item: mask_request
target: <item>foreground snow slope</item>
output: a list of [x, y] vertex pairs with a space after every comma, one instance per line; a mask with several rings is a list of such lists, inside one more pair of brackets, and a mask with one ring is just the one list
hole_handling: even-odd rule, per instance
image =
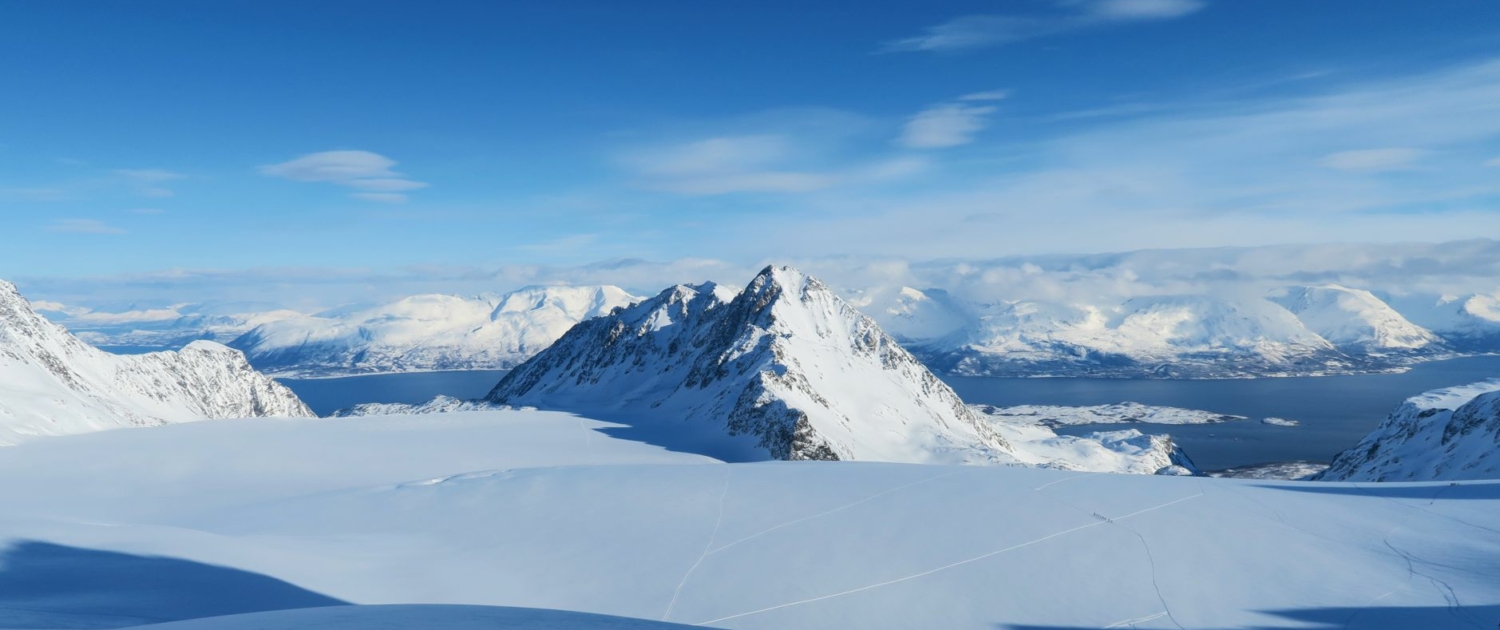
[[419, 295], [362, 311], [291, 318], [265, 323], [229, 343], [245, 352], [255, 366], [278, 374], [312, 376], [325, 376], [365, 373], [471, 369], [497, 369], [513, 367], [546, 347], [579, 321], [609, 313], [615, 307], [628, 305], [638, 299], [614, 286], [540, 286], [521, 289], [501, 296], [462, 297], [447, 295]]
[[1435, 390], [1407, 399], [1379, 426], [1353, 447], [1338, 455], [1330, 468], [1319, 477], [1328, 480], [1373, 481], [1414, 481], [1488, 479], [1500, 479], [1500, 378], [1468, 385]]
[[688, 441], [691, 449], [728, 460], [789, 459], [850, 460], [938, 463], [984, 463], [1016, 461], [1008, 444], [961, 401], [956, 394], [876, 325], [817, 280], [789, 267], [767, 267], [738, 295], [712, 284], [676, 286], [635, 306], [578, 325], [545, 351], [508, 373], [486, 398], [493, 403], [589, 412], [623, 420], [670, 443]]
[[629, 630], [688, 630], [691, 626], [629, 618], [564, 611], [507, 607], [452, 605], [383, 605], [379, 606], [334, 606], [251, 613], [141, 626], [142, 630], [435, 630]]
[[[539, 607], [744, 629], [929, 628], [984, 630], [1027, 628], [1488, 628], [1500, 606], [1500, 485], [1492, 483], [1351, 485], [1088, 474], [1024, 468], [813, 462], [722, 464], [608, 437], [609, 425], [556, 413], [511, 411], [380, 418], [223, 421], [38, 440], [0, 451], [0, 478], [28, 480], [0, 489], [0, 628], [104, 628], [189, 618], [215, 596], [226, 606], [251, 599], [255, 611], [328, 600], [357, 604], [424, 603]], [[382, 610], [292, 613], [265, 619], [408, 619], [423, 612], [411, 608], [382, 617]], [[186, 628], [261, 628], [228, 618]], [[150, 580], [95, 577], [139, 575], [151, 567]], [[434, 609], [433, 626], [451, 618]]]
[[197, 341], [178, 351], [126, 356], [105, 353], [77, 339], [61, 327], [39, 316], [11, 284], [0, 281], [0, 446], [16, 443], [28, 436], [69, 434], [132, 426], [148, 426], [205, 419], [256, 416], [312, 416], [311, 412], [291, 391], [253, 370], [241, 353], [213, 342]]

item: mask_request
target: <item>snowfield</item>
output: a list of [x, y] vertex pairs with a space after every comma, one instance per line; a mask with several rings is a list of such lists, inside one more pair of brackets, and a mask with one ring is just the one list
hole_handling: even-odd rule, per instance
[[964, 630], [1064, 628], [1489, 628], [1500, 608], [1500, 483], [1367, 485], [1094, 474], [1030, 468], [823, 462], [724, 463], [612, 437], [613, 425], [576, 416], [538, 411], [479, 411], [388, 417], [224, 420], [35, 440], [0, 451], [0, 478], [26, 481], [0, 485], [0, 628], [114, 628], [179, 620], [181, 629], [471, 627], [513, 618], [519, 628], [648, 628], [653, 626], [572, 614], [440, 606], [360, 607], [378, 604], [519, 606], [726, 628], [937, 628]]

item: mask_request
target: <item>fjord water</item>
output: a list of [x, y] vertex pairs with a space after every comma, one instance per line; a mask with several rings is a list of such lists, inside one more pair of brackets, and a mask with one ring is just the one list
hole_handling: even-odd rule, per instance
[[[1146, 404], [1198, 409], [1250, 417], [1248, 421], [1208, 425], [1129, 425], [1144, 432], [1172, 435], [1200, 467], [1211, 470], [1273, 462], [1300, 460], [1325, 462], [1355, 443], [1378, 424], [1405, 398], [1433, 389], [1470, 383], [1500, 375], [1500, 356], [1479, 356], [1422, 364], [1403, 374], [1223, 380], [1167, 380], [1141, 379], [945, 377], [965, 402], [1003, 406], [1029, 404], [1052, 405], [1095, 405], [1131, 401]], [[420, 403], [439, 395], [473, 399], [484, 396], [506, 372], [493, 370], [391, 374], [319, 379], [280, 379], [320, 415], [365, 402]], [[1126, 428], [1121, 425], [1081, 425], [1056, 429], [1059, 433], [1081, 435], [1096, 431]], [[1262, 424], [1266, 416], [1300, 421], [1300, 427], [1285, 427]]]
[[447, 371], [365, 375], [348, 377], [300, 379], [285, 378], [277, 380], [291, 389], [319, 416], [326, 416], [335, 411], [364, 403], [396, 403], [413, 404], [427, 402], [440, 394], [465, 399], [481, 398], [486, 395], [505, 374], [506, 370], [475, 370], [471, 371]]
[[[1129, 425], [1144, 432], [1171, 435], [1202, 469], [1212, 470], [1274, 462], [1301, 460], [1327, 462], [1341, 451], [1354, 445], [1406, 398], [1433, 389], [1471, 383], [1500, 376], [1500, 356], [1477, 356], [1420, 364], [1401, 374], [1218, 380], [1175, 380], [1066, 378], [1015, 379], [952, 377], [945, 379], [967, 403], [1003, 406], [1025, 404], [1064, 405], [1095, 405], [1131, 401], [1145, 404], [1197, 409], [1250, 417], [1247, 421], [1205, 425]], [[1082, 435], [1095, 431], [1120, 429], [1122, 425], [1078, 425], [1056, 429], [1061, 434]], [[1261, 423], [1267, 416], [1299, 421], [1300, 427], [1284, 427]]]

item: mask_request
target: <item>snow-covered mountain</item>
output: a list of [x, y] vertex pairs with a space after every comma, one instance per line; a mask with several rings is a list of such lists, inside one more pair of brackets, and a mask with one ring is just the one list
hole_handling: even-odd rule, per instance
[[1022, 301], [993, 306], [969, 329], [948, 337], [919, 344], [922, 353], [936, 369], [964, 375], [1067, 375], [1208, 377], [1238, 377], [1293, 374], [1318, 374], [1349, 370], [1353, 363], [1331, 343], [1308, 329], [1289, 310], [1263, 299], [1234, 300], [1209, 296], [1160, 296], [1133, 299], [1114, 307]]
[[1467, 352], [1500, 352], [1500, 296], [1492, 294], [1475, 294], [1464, 296], [1411, 296], [1394, 301], [1397, 307], [1412, 321], [1438, 334], [1454, 349]]
[[1409, 321], [1389, 305], [1368, 291], [1349, 288], [1337, 285], [1293, 287], [1272, 300], [1290, 311], [1309, 329], [1347, 353], [1359, 355], [1373, 355], [1443, 351], [1443, 340], [1436, 334]]
[[262, 324], [283, 319], [304, 316], [300, 312], [284, 309], [254, 310], [254, 305], [212, 305], [187, 303], [158, 308], [110, 311], [68, 306], [53, 302], [33, 302], [33, 308], [56, 323], [62, 325], [80, 339], [98, 347], [118, 347], [178, 349], [195, 340], [229, 341]]
[[817, 280], [789, 267], [767, 267], [738, 295], [713, 283], [675, 286], [640, 304], [576, 326], [551, 347], [503, 377], [488, 397], [494, 403], [591, 412], [604, 419], [619, 419], [658, 441], [731, 461], [766, 459], [866, 460], [902, 462], [977, 462], [1015, 461], [1009, 445], [950, 389], [874, 323]]
[[525, 288], [500, 296], [463, 297], [447, 295], [418, 295], [373, 308], [278, 320], [264, 324], [230, 342], [230, 346], [243, 350], [256, 367], [280, 375], [322, 376], [367, 373], [470, 369], [501, 369], [515, 366], [545, 348], [579, 321], [609, 313], [615, 307], [628, 305], [639, 299], [614, 286], [538, 286]]
[[941, 289], [920, 290], [904, 286], [892, 287], [878, 287], [847, 292], [846, 299], [850, 304], [873, 319], [889, 334], [901, 341], [943, 338], [959, 331], [970, 323], [970, 317], [959, 303]]
[[1330, 481], [1416, 481], [1493, 479], [1500, 478], [1500, 378], [1469, 385], [1435, 390], [1410, 398], [1397, 408], [1382, 424], [1353, 447], [1341, 453], [1319, 479]]
[[12, 444], [27, 436], [78, 433], [127, 426], [148, 426], [215, 418], [235, 418], [265, 416], [307, 417], [313, 414], [291, 391], [253, 370], [240, 352], [210, 341], [193, 342], [180, 351], [124, 356], [110, 354], [90, 346], [39, 315], [12, 285], [0, 280], [0, 445]]

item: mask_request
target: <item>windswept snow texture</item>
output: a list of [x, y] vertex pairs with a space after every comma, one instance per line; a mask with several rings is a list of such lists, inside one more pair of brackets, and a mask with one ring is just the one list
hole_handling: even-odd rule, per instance
[[1340, 454], [1320, 479], [1356, 481], [1408, 481], [1500, 479], [1500, 378], [1474, 384], [1431, 391], [1409, 399], [1395, 410], [1382, 424], [1353, 447]]
[[[0, 488], [0, 628], [111, 628], [185, 617], [194, 603], [180, 593], [209, 593], [267, 581], [290, 585], [284, 607], [303, 606], [311, 594], [357, 605], [426, 603], [543, 608], [745, 630], [903, 629], [996, 630], [1131, 627], [1143, 629], [1336, 628], [1396, 630], [1492, 626], [1500, 604], [1500, 483], [1354, 485], [1099, 474], [1025, 468], [820, 462], [724, 464], [605, 436], [608, 424], [549, 412], [492, 411], [381, 418], [216, 421], [32, 441], [0, 452], [0, 478], [28, 480]], [[309, 627], [446, 627], [463, 619], [455, 609], [345, 607], [201, 620], [183, 630]], [[121, 554], [185, 568], [130, 586], [159, 593], [139, 600], [116, 597], [122, 584], [96, 579], [97, 558]], [[36, 548], [51, 549], [48, 565], [33, 561]]]
[[1179, 425], [1198, 424], [1211, 424], [1247, 420], [1247, 417], [1199, 410], [1159, 406], [1150, 406], [1132, 402], [1125, 402], [1107, 405], [1087, 406], [1024, 405], [1005, 407], [982, 405], [975, 407], [990, 418], [1019, 423], [1039, 424], [1051, 427], [1088, 424], [1128, 424], [1137, 423]]
[[490, 402], [583, 412], [632, 425], [647, 438], [728, 461], [771, 459], [854, 460], [926, 463], [1001, 463], [1015, 461], [1008, 444], [961, 401], [955, 393], [871, 321], [817, 280], [788, 267], [767, 267], [738, 295], [711, 283], [697, 286], [679, 285], [633, 307], [579, 324], [551, 347], [506, 375], [488, 396]]
[[0, 445], [12, 445], [30, 436], [70, 434], [133, 426], [150, 426], [206, 419], [267, 416], [306, 417], [313, 414], [291, 391], [253, 370], [241, 353], [213, 342], [195, 341], [180, 351], [124, 356], [108, 354], [85, 343], [37, 314], [12, 285], [0, 280]]
[[322, 376], [419, 371], [511, 368], [543, 350], [579, 321], [611, 313], [614, 308], [631, 304], [638, 299], [613, 286], [583, 287], [546, 286], [525, 288], [502, 296], [461, 297], [446, 295], [419, 295], [371, 309], [279, 320], [263, 324], [231, 342], [230, 346], [241, 349], [258, 368], [282, 376]]
[[1368, 291], [1352, 289], [1336, 285], [1293, 288], [1275, 300], [1296, 315], [1304, 325], [1345, 352], [1372, 355], [1440, 350], [1443, 342], [1437, 335], [1409, 321], [1391, 307]]

